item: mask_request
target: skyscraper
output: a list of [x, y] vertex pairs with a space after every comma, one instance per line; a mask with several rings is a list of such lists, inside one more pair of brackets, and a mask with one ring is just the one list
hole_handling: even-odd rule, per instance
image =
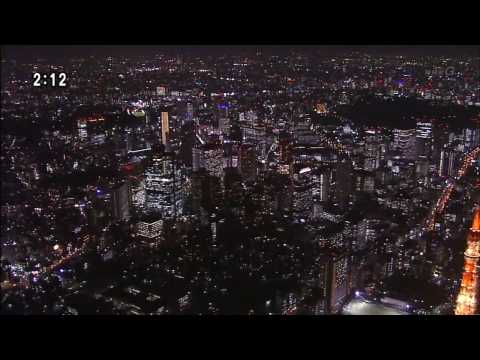
[[117, 185], [112, 188], [112, 212], [114, 220], [127, 220], [130, 216], [130, 206], [131, 202], [130, 193], [130, 188], [128, 180]]
[[201, 148], [197, 146], [194, 146], [192, 150], [192, 167], [194, 172], [198, 172], [202, 167], [203, 169], [203, 164], [202, 153], [203, 153]]
[[168, 152], [169, 149], [169, 145], [168, 143], [169, 139], [169, 134], [170, 130], [169, 125], [169, 114], [166, 110], [161, 112], [162, 132], [162, 143], [165, 147]]
[[245, 143], [240, 146], [239, 153], [239, 169], [243, 179], [246, 180], [251, 180], [255, 178], [257, 170], [255, 146], [251, 144], [245, 144]]
[[181, 171], [175, 159], [174, 154], [170, 153], [166, 153], [155, 149], [152, 155], [151, 164], [146, 168], [145, 173], [146, 205], [149, 210], [160, 213], [164, 217], [174, 217], [182, 213], [183, 208], [184, 196], [183, 180]]
[[343, 158], [336, 165], [336, 178], [335, 199], [342, 207], [346, 206], [350, 198], [352, 192], [353, 170], [351, 161], [349, 159]]
[[465, 144], [468, 149], [472, 149], [479, 145], [480, 143], [480, 130], [476, 128], [468, 128], [463, 130], [463, 132]]
[[340, 311], [344, 301], [348, 295], [349, 291], [349, 265], [348, 256], [338, 254], [331, 257], [327, 274], [327, 302], [326, 307], [328, 313], [334, 314]]
[[293, 200], [292, 206], [294, 214], [299, 218], [305, 219], [309, 217], [313, 208], [313, 199], [312, 195], [313, 187], [313, 180], [312, 169], [309, 167], [303, 167], [294, 173], [293, 180], [293, 196], [292, 200]]
[[480, 282], [479, 276], [480, 272], [479, 266], [480, 252], [480, 208], [476, 207], [472, 225], [467, 238], [467, 249], [465, 252], [465, 263], [460, 292], [457, 299], [457, 305], [455, 311], [455, 315], [470, 315], [479, 314], [480, 310], [478, 301]]
[[455, 176], [456, 166], [456, 161], [458, 157], [458, 153], [453, 150], [446, 149], [442, 150], [440, 155], [439, 172], [439, 176], [444, 177], [448, 176], [449, 177]]
[[394, 129], [393, 133], [394, 137], [394, 141], [393, 145], [395, 149], [400, 151], [403, 157], [409, 160], [413, 160], [415, 157], [415, 152], [416, 130], [414, 129], [405, 130], [399, 129]]
[[318, 201], [323, 203], [329, 201], [330, 197], [330, 187], [332, 180], [332, 172], [330, 167], [326, 166], [319, 169], [313, 177], [314, 186], [313, 189], [313, 197]]
[[192, 103], [187, 103], [186, 108], [186, 122], [191, 122], [193, 119], [194, 114], [193, 107]]
[[209, 174], [218, 178], [223, 178], [223, 150], [221, 145], [213, 144], [208, 144], [203, 146], [203, 163], [204, 167]]
[[377, 135], [375, 130], [368, 130], [365, 139], [365, 149], [364, 170], [371, 171], [378, 169], [380, 162], [380, 148]]
[[426, 157], [430, 159], [431, 153], [433, 130], [432, 122], [418, 121], [416, 127], [416, 136], [415, 149], [416, 157]]

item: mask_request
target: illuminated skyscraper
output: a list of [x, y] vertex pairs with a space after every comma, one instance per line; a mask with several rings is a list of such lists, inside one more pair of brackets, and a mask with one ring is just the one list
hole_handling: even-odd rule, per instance
[[365, 149], [364, 170], [371, 171], [378, 169], [380, 162], [380, 148], [377, 135], [375, 130], [368, 130], [365, 139]]
[[472, 315], [479, 314], [479, 306], [478, 302], [480, 282], [479, 276], [480, 242], [480, 208], [476, 208], [471, 229], [470, 230], [467, 239], [467, 249], [465, 252], [465, 263], [460, 292], [457, 299], [457, 305], [455, 311], [455, 315]]
[[417, 122], [416, 131], [416, 140], [415, 147], [416, 157], [426, 157], [430, 159], [431, 153], [433, 130], [432, 122]]
[[480, 143], [480, 130], [476, 128], [468, 128], [463, 130], [464, 140], [467, 147], [467, 148], [472, 149], [479, 145]]
[[80, 119], [77, 121], [77, 125], [79, 137], [81, 141], [88, 139], [87, 123], [86, 123], [85, 119]]
[[295, 173], [293, 179], [293, 211], [296, 217], [305, 219], [308, 218], [310, 214], [313, 207], [313, 199], [312, 195], [313, 185], [313, 181], [312, 168], [306, 167], [299, 170], [298, 173]]
[[319, 202], [326, 202], [330, 200], [330, 186], [332, 182], [333, 175], [331, 167], [326, 166], [321, 168], [316, 171], [313, 177], [313, 181], [314, 185], [312, 194], [315, 200]]
[[169, 116], [168, 112], [164, 111], [161, 112], [162, 132], [162, 143], [168, 151], [169, 131], [170, 131], [169, 126]]
[[450, 150], [446, 149], [441, 151], [440, 157], [439, 170], [439, 176], [444, 177], [449, 176], [447, 177], [451, 177], [455, 176], [456, 170], [456, 161], [458, 157], [458, 153], [453, 150]]
[[335, 255], [330, 260], [327, 275], [326, 308], [328, 313], [334, 314], [339, 312], [344, 301], [348, 295], [349, 291], [349, 269], [348, 256], [344, 255]]
[[223, 178], [223, 150], [221, 145], [213, 144], [208, 144], [203, 147], [203, 154], [202, 152], [203, 158], [203, 163], [204, 167], [209, 174], [218, 178]]
[[146, 205], [149, 210], [160, 213], [164, 217], [174, 217], [182, 213], [184, 198], [183, 177], [180, 169], [172, 153], [165, 153], [155, 150], [153, 154], [150, 166], [146, 167], [145, 174]]
[[409, 159], [414, 159], [415, 157], [416, 129], [403, 130], [399, 129], [394, 129], [393, 133], [394, 139], [393, 145], [395, 149], [400, 150], [404, 158]]

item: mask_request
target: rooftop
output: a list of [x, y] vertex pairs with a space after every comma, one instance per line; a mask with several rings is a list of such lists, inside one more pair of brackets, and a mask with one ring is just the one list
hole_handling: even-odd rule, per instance
[[408, 315], [408, 313], [382, 304], [378, 303], [371, 302], [367, 300], [357, 299], [352, 299], [344, 308], [342, 312], [343, 315]]

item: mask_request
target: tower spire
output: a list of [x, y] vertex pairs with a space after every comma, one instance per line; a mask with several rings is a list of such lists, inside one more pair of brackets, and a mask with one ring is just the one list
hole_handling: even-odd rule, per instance
[[472, 226], [470, 229], [467, 239], [467, 249], [465, 252], [465, 263], [460, 292], [457, 299], [457, 305], [455, 311], [455, 315], [471, 315], [478, 314], [478, 302], [480, 282], [479, 275], [480, 271], [479, 267], [480, 251], [480, 207], [477, 207], [473, 219]]
[[480, 231], [480, 207], [477, 207], [474, 217], [471, 229], [475, 231]]

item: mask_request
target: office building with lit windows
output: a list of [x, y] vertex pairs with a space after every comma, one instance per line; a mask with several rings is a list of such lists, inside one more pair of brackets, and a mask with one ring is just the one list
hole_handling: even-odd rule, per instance
[[146, 204], [148, 211], [158, 212], [164, 217], [175, 217], [182, 214], [185, 195], [184, 182], [182, 172], [175, 158], [174, 154], [170, 153], [160, 152], [155, 151], [149, 165], [145, 170], [145, 182]]
[[215, 177], [219, 178], [223, 178], [223, 166], [224, 168], [223, 154], [224, 152], [222, 146], [218, 144], [205, 144], [202, 149], [202, 155], [203, 165], [208, 174]]
[[150, 240], [157, 239], [162, 233], [163, 225], [163, 221], [161, 220], [155, 220], [157, 221], [152, 221], [150, 222], [146, 221], [142, 221], [138, 223], [137, 224], [137, 235], [148, 240]]
[[344, 302], [349, 294], [350, 290], [349, 285], [349, 257], [345, 254], [336, 254], [331, 257], [329, 264], [327, 283], [327, 311], [331, 314], [335, 314], [339, 312], [344, 304]]
[[416, 129], [403, 130], [401, 129], [394, 129], [393, 132], [394, 139], [393, 140], [393, 148], [401, 152], [402, 157], [408, 160], [413, 160], [415, 157], [416, 132]]

